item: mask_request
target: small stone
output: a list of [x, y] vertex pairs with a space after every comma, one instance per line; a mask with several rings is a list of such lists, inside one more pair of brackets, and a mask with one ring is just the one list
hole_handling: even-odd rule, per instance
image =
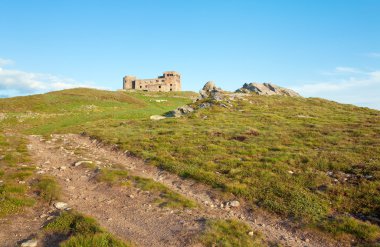
[[131, 195], [128, 196], [133, 199], [134, 197], [135, 196], [131, 194]]
[[290, 174], [294, 174], [294, 172], [290, 170], [287, 172]]
[[55, 204], [54, 202], [54, 207], [58, 209], [63, 210], [67, 208], [68, 208], [68, 204], [63, 202], [56, 202]]
[[70, 182], [71, 181], [70, 178], [66, 178], [65, 180], [66, 182]]
[[54, 216], [49, 216], [48, 218], [47, 216], [47, 221], [49, 221], [55, 218]]
[[43, 214], [39, 216], [41, 217], [39, 218], [45, 218], [49, 216], [45, 214]]
[[63, 166], [59, 167], [59, 170], [66, 170], [67, 167], [66, 166]]
[[151, 118], [149, 119], [157, 121], [159, 120], [166, 119], [166, 117], [165, 116], [157, 115], [153, 115], [149, 117]]
[[38, 245], [38, 241], [35, 239], [31, 239], [26, 241], [21, 244], [21, 247], [36, 247]]
[[25, 184], [25, 181], [20, 181], [17, 183], [21, 184]]
[[94, 162], [87, 160], [82, 160], [84, 161], [79, 161], [73, 164], [75, 165], [72, 165], [76, 167], [81, 165], [84, 164], [91, 164]]
[[240, 206], [240, 202], [235, 200], [236, 201], [232, 201], [228, 203], [230, 207], [239, 207]]
[[249, 237], [250, 236], [254, 236], [254, 232], [253, 231], [249, 231], [251, 232], [248, 232]]

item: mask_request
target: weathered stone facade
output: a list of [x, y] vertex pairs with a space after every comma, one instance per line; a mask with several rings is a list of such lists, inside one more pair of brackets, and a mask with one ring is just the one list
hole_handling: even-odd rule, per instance
[[125, 76], [123, 79], [123, 89], [128, 90], [132, 89], [136, 90], [149, 91], [160, 91], [164, 92], [175, 91], [181, 91], [181, 76], [178, 72], [172, 71], [167, 71], [157, 78], [153, 79], [138, 79], [134, 76]]

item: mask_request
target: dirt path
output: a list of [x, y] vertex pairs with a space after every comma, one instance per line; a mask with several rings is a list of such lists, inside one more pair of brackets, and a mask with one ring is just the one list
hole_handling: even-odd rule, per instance
[[29, 238], [33, 233], [37, 233], [44, 222], [47, 218], [39, 216], [46, 214], [48, 210], [39, 205], [32, 208], [28, 208], [21, 213], [16, 215], [0, 219], [0, 247], [12, 247], [16, 245], [20, 242]]
[[[221, 206], [225, 201], [218, 191], [200, 183], [189, 180], [185, 180], [177, 176], [145, 164], [141, 159], [127, 157], [124, 153], [112, 150], [112, 148], [85, 137], [70, 134], [68, 135], [53, 135], [51, 140], [45, 140], [39, 136], [30, 136], [29, 150], [40, 172], [55, 176], [64, 190], [63, 200], [76, 210], [94, 217], [102, 226], [119, 237], [132, 240], [140, 246], [196, 246], [195, 237], [204, 228], [204, 219], [211, 218], [234, 218], [243, 220], [255, 230], [261, 231], [268, 241], [280, 243], [285, 246], [337, 246], [337, 243], [329, 243], [325, 240], [300, 231], [295, 230], [288, 226], [288, 222], [281, 220], [257, 210], [254, 211], [242, 203], [240, 207], [227, 209]], [[114, 164], [122, 165], [133, 175], [150, 178], [160, 182], [179, 193], [198, 202], [201, 206], [195, 209], [175, 210], [161, 208], [153, 203], [151, 194], [132, 187], [111, 187], [103, 183], [96, 182], [93, 178], [96, 172], [83, 166], [74, 167], [74, 163], [83, 160], [91, 160], [101, 168]]]

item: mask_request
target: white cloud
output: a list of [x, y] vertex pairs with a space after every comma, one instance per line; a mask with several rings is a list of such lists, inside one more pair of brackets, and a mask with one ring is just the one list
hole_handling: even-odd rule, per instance
[[380, 109], [380, 70], [366, 72], [358, 69], [353, 69], [352, 71], [360, 71], [360, 73], [351, 74], [353, 73], [348, 71], [348, 73], [341, 75], [340, 79], [333, 81], [306, 83], [299, 86], [292, 87], [292, 89], [307, 97], [320, 97], [329, 99], [344, 103], [349, 103], [362, 106], [366, 106], [377, 109]]
[[368, 57], [379, 58], [380, 58], [380, 52], [373, 52], [366, 54]]
[[[79, 82], [73, 79], [48, 74], [28, 72], [16, 70], [7, 69], [0, 67], [0, 94], [15, 96], [16, 95], [21, 95], [37, 93], [80, 87], [94, 87], [93, 83], [85, 82]], [[0, 59], [0, 66], [4, 66], [6, 63], [5, 62], [1, 64], [2, 61], [11, 61], [4, 59]]]
[[362, 73], [362, 71], [358, 69], [350, 67], [336, 67], [335, 70], [335, 72], [342, 73]]
[[6, 59], [0, 58], [0, 66], [3, 66], [15, 64], [13, 63], [15, 62], [9, 59]]

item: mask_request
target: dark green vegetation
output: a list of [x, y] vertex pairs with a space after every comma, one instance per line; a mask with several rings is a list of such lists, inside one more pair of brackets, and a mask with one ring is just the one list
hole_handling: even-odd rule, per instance
[[[45, 134], [71, 132], [78, 133], [85, 132], [103, 141], [118, 145], [122, 149], [145, 159], [150, 163], [186, 177], [190, 177], [208, 184], [223, 191], [230, 192], [245, 200], [253, 206], [258, 205], [278, 214], [292, 218], [302, 225], [323, 230], [339, 237], [349, 237], [365, 242], [372, 242], [379, 238], [379, 227], [366, 221], [380, 218], [380, 112], [373, 110], [316, 99], [289, 98], [280, 96], [266, 97], [253, 95], [245, 100], [234, 101], [232, 107], [226, 108], [218, 106], [200, 110], [183, 118], [154, 121], [149, 120], [149, 115], [160, 114], [191, 101], [188, 94], [175, 95], [169, 94], [109, 92], [86, 89], [76, 89], [35, 96], [0, 100], [0, 110], [8, 116], [0, 123], [6, 128], [15, 130], [15, 126], [26, 134]], [[158, 103], [155, 99], [165, 99], [169, 101]]]
[[65, 247], [90, 247], [94, 246], [105, 247], [127, 247], [132, 245], [128, 243], [128, 244], [114, 237], [102, 229], [93, 219], [74, 212], [64, 212], [53, 221], [47, 224], [44, 228], [44, 235], [57, 235], [64, 239], [66, 239], [60, 243], [60, 246]]
[[[235, 220], [210, 220], [206, 222], [206, 228], [199, 240], [206, 246], [209, 247], [215, 247], [213, 246], [222, 247], [244, 247], [248, 246], [253, 247], [258, 247], [265, 246], [263, 242], [259, 233], [253, 231], [245, 224]], [[251, 237], [248, 233], [252, 231], [253, 235]]]
[[191, 208], [196, 207], [196, 203], [192, 201], [173, 191], [164, 185], [151, 179], [144, 178], [137, 176], [130, 176], [127, 171], [123, 170], [115, 169], [102, 169], [98, 174], [96, 178], [100, 181], [106, 182], [112, 185], [117, 184], [128, 186], [134, 186], [144, 191], [148, 191], [156, 194], [157, 198], [154, 202], [159, 204], [161, 207], [180, 208]]

